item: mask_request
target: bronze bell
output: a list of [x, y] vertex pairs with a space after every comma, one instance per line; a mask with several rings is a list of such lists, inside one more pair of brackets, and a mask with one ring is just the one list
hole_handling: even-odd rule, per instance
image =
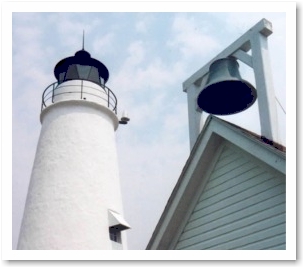
[[256, 102], [257, 94], [256, 89], [248, 82], [242, 79], [239, 72], [239, 65], [235, 58], [230, 57], [217, 60], [211, 64], [209, 71], [209, 76], [205, 87], [199, 94], [197, 101], [198, 106], [204, 111], [211, 114], [220, 115], [231, 115], [246, 110]]

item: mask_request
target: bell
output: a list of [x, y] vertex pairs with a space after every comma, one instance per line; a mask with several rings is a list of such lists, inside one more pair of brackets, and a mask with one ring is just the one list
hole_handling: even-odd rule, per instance
[[253, 105], [257, 97], [256, 89], [248, 82], [242, 79], [239, 72], [239, 65], [235, 58], [230, 57], [217, 60], [211, 64], [209, 71], [209, 76], [205, 87], [199, 94], [197, 101], [198, 106], [204, 111], [211, 114], [220, 115], [229, 115], [241, 112]]

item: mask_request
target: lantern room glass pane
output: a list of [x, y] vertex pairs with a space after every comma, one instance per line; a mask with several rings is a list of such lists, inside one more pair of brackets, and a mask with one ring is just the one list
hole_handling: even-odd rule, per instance
[[96, 67], [92, 67], [89, 74], [88, 79], [89, 80], [96, 83], [100, 84], [99, 75], [98, 69]]
[[78, 79], [79, 79], [78, 72], [75, 64], [71, 65], [70, 65], [67, 71], [66, 75], [65, 80]]
[[100, 84], [103, 85], [105, 84], [104, 80], [101, 76], [100, 78]]
[[76, 65], [77, 67], [78, 74], [80, 79], [84, 79], [87, 80], [92, 67], [90, 66], [80, 65], [78, 64]]
[[93, 66], [84, 65], [78, 64], [72, 64], [70, 65], [69, 65], [66, 72], [62, 72], [59, 74], [58, 81], [59, 84], [65, 81], [70, 80], [75, 80], [80, 79], [84, 80], [91, 81], [100, 85], [104, 85], [104, 80], [103, 78], [99, 76], [99, 72], [97, 67]]
[[59, 74], [59, 83], [62, 83], [64, 81], [65, 75], [67, 73], [63, 72]]

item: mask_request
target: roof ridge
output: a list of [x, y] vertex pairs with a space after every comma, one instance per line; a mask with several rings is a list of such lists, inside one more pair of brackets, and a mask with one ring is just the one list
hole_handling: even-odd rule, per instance
[[286, 146], [283, 145], [277, 142], [273, 141], [269, 139], [264, 136], [258, 134], [254, 132], [250, 131], [235, 124], [222, 119], [217, 117], [213, 115], [211, 115], [207, 118], [211, 117], [210, 119], [216, 118], [214, 119], [221, 121], [234, 127], [235, 128], [239, 129], [241, 131], [245, 134], [250, 136], [254, 138], [260, 142], [267, 145], [272, 147], [280, 151], [285, 152], [286, 152]]

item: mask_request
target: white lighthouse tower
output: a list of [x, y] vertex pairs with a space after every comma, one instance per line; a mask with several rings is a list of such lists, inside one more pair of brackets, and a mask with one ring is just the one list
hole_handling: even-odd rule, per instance
[[42, 126], [31, 177], [18, 244], [18, 250], [99, 250], [126, 249], [126, 239], [124, 230], [131, 228], [123, 217], [123, 213], [115, 139], [115, 132], [120, 123], [125, 123], [129, 120], [126, 116], [119, 121], [117, 114], [117, 100], [114, 94], [105, 84], [109, 77], [109, 72], [105, 65], [90, 56], [88, 52], [82, 49], [73, 56], [64, 59], [57, 63], [54, 69], [54, 74], [57, 80], [43, 92], [40, 119]]

